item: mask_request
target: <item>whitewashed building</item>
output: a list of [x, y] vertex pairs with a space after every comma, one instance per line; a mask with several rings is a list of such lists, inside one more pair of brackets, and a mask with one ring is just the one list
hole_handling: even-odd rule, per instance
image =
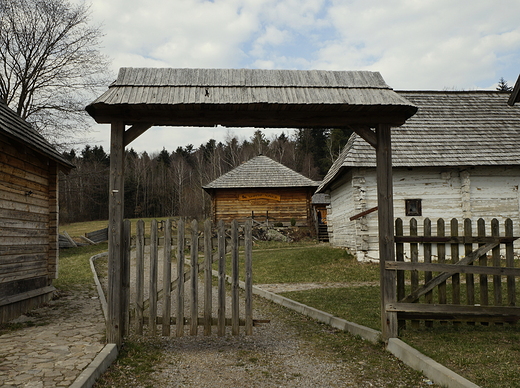
[[[394, 217], [403, 219], [405, 228], [411, 218], [416, 218], [420, 227], [426, 217], [431, 219], [434, 226], [438, 218], [444, 218], [449, 227], [449, 219], [458, 218], [461, 225], [463, 219], [469, 218], [476, 222], [477, 218], [485, 218], [487, 226], [492, 217], [501, 221], [501, 233], [504, 219], [511, 218], [514, 224], [514, 235], [520, 235], [520, 107], [507, 105], [509, 93], [488, 91], [452, 92], [410, 91], [398, 93], [418, 107], [418, 112], [401, 127], [392, 129]], [[331, 204], [327, 214], [329, 237], [332, 245], [349, 248], [361, 260], [378, 259], [377, 197], [375, 149], [354, 133], [316, 192], [330, 194]]]

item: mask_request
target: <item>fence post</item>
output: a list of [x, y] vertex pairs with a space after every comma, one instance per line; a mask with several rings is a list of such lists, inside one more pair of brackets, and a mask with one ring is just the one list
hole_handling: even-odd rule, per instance
[[218, 317], [217, 330], [218, 336], [225, 336], [225, 322], [226, 306], [225, 301], [226, 297], [225, 293], [226, 273], [226, 247], [225, 234], [224, 223], [222, 219], [218, 222], [218, 254], [219, 258], [218, 275]]
[[205, 286], [204, 315], [204, 335], [211, 335], [212, 319], [212, 239], [211, 222], [208, 218], [204, 224], [204, 255], [205, 259], [204, 272]]
[[[419, 275], [417, 270], [411, 270], [411, 291], [414, 292], [419, 288]], [[411, 243], [410, 245], [411, 263], [418, 263], [418, 243]], [[418, 232], [417, 221], [414, 217], [410, 221], [410, 236], [414, 236], [414, 237], [418, 236]], [[411, 324], [413, 328], [419, 328], [420, 320], [411, 320]], [[419, 303], [419, 299], [413, 302], [415, 303]]]
[[124, 220], [123, 225], [123, 239], [124, 243], [122, 267], [122, 291], [121, 289], [122, 294], [121, 298], [122, 302], [122, 333], [127, 336], [130, 332], [130, 263], [131, 241], [131, 225], [130, 220]]
[[194, 219], [191, 224], [191, 293], [191, 305], [190, 310], [191, 314], [190, 331], [190, 335], [197, 335], [198, 329], [198, 223], [196, 219]]
[[[475, 303], [474, 278], [474, 274], [470, 273], [466, 273], [465, 278], [466, 276], [466, 295], [467, 301], [465, 302], [469, 305], [474, 305]], [[473, 236], [472, 231], [472, 223], [471, 219], [467, 218], [463, 220], [464, 224], [464, 236], [470, 238]], [[464, 248], [465, 256], [468, 256], [473, 250], [473, 243], [465, 243]], [[476, 323], [467, 321], [467, 325], [473, 325]], [[474, 265], [472, 261], [469, 265]]]
[[252, 220], [247, 220], [245, 227], [245, 290], [246, 294], [245, 299], [245, 322], [246, 324], [245, 329], [246, 335], [252, 335], [253, 329], [253, 319], [252, 296], [252, 287], [253, 283], [252, 276]]
[[[402, 300], [405, 296], [405, 272], [402, 270], [398, 270], [396, 275], [397, 283], [397, 301]], [[404, 262], [404, 243], [396, 243], [396, 260], [399, 261]], [[395, 220], [395, 236], [403, 236], [403, 221], [400, 217]], [[398, 320], [398, 325], [399, 331], [406, 328], [406, 320]]]
[[[507, 277], [508, 299], [508, 306], [516, 306], [516, 293], [515, 276], [511, 275]], [[514, 252], [513, 241], [506, 243], [506, 267], [514, 267]], [[505, 222], [505, 233], [506, 237], [513, 237], [513, 223], [511, 219], [507, 219]]]
[[184, 219], [180, 218], [178, 222], [177, 239], [177, 276], [178, 280], [177, 285], [176, 330], [176, 337], [182, 337], [184, 333], [184, 262], [185, 256], [184, 252], [185, 246], [185, 223]]
[[[488, 277], [484, 274], [479, 275], [480, 295], [480, 303], [483, 307], [489, 305], [488, 286]], [[486, 228], [484, 219], [479, 218], [477, 222], [477, 231], [478, 237], [486, 237]], [[479, 266], [487, 266], [487, 252], [479, 257]], [[485, 243], [480, 243], [479, 246], [480, 247], [485, 245]], [[500, 250], [500, 245], [498, 247]]]
[[[460, 273], [456, 273], [452, 275], [452, 303], [457, 305], [460, 304]], [[451, 263], [456, 264], [459, 260], [459, 243], [453, 243], [450, 245], [451, 253]], [[450, 232], [452, 237], [458, 237], [459, 233], [458, 228], [458, 222], [455, 218], [451, 220], [450, 227]], [[455, 321], [457, 322], [453, 322], [454, 326], [460, 325], [460, 322]]]
[[143, 333], [143, 323], [144, 301], [144, 248], [145, 244], [144, 237], [144, 220], [138, 220], [136, 227], [136, 322], [136, 330], [137, 334], [142, 335]]
[[171, 282], [172, 274], [171, 259], [171, 246], [172, 242], [171, 233], [171, 220], [167, 219], [164, 225], [164, 245], [163, 268], [163, 305], [162, 336], [170, 336], [171, 297]]
[[[431, 243], [424, 243], [423, 247], [424, 251], [424, 263], [430, 263], [433, 261], [431, 260], [432, 252]], [[428, 218], [424, 218], [424, 236], [431, 237], [431, 220]], [[433, 293], [434, 292], [430, 291], [425, 294], [425, 302], [432, 305], [433, 299]], [[425, 284], [432, 280], [432, 271], [425, 271], [425, 281], [424, 279]], [[433, 321], [425, 321], [425, 327], [433, 327]]]
[[158, 257], [158, 235], [157, 220], [153, 219], [151, 223], [150, 244], [150, 271], [149, 294], [150, 307], [149, 308], [149, 323], [150, 331], [151, 335], [155, 335], [157, 328], [156, 324], [157, 310], [157, 297]]
[[[501, 276], [497, 275], [493, 275], [494, 300], [494, 306], [502, 306], [502, 281]], [[497, 247], [493, 248], [492, 252], [492, 256], [493, 266], [497, 267], [501, 267], [500, 246], [499, 244]], [[491, 222], [491, 232], [493, 237], [500, 237], [500, 227], [499, 222], [495, 217]]]
[[[446, 281], [443, 281], [438, 287], [438, 294], [439, 304], [447, 304]], [[438, 262], [441, 264], [445, 264], [446, 260], [446, 245], [443, 243], [438, 243], [437, 246]], [[445, 237], [445, 223], [443, 218], [437, 220], [437, 237]], [[441, 324], [447, 324], [447, 321], [441, 321]]]

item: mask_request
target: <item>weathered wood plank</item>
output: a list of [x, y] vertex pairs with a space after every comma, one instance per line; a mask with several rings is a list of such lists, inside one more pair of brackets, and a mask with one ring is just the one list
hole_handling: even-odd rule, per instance
[[[424, 263], [432, 263], [432, 250], [431, 243], [425, 243], [423, 247], [424, 251]], [[424, 235], [427, 237], [431, 237], [431, 220], [428, 218], [424, 218]], [[425, 293], [425, 303], [429, 304], [433, 303], [433, 291], [428, 291], [430, 292]], [[426, 271], [424, 281], [426, 285], [432, 278], [432, 271]], [[425, 321], [425, 327], [433, 327], [433, 321]]]
[[212, 317], [212, 261], [212, 239], [211, 222], [208, 218], [204, 224], [204, 277], [205, 281], [204, 290], [204, 335], [211, 335]]
[[[419, 274], [417, 270], [412, 270], [410, 275], [411, 279], [411, 291], [412, 293], [416, 292], [419, 288]], [[411, 262], [415, 264], [418, 263], [418, 255], [419, 257], [418, 244], [416, 243], [411, 243], [410, 248]], [[410, 221], [410, 236], [417, 236], [418, 232], [418, 228], [417, 221], [414, 217]], [[420, 324], [419, 320], [412, 320], [411, 324], [413, 328], [418, 329]], [[420, 301], [415, 299], [414, 303], [418, 303]]]
[[143, 331], [144, 295], [144, 247], [145, 249], [144, 240], [144, 220], [138, 220], [136, 226], [136, 330], [137, 334], [142, 335]]
[[198, 306], [198, 238], [198, 223], [196, 219], [194, 219], [191, 224], [191, 263], [190, 267], [191, 275], [191, 306], [190, 308], [191, 316], [190, 335], [197, 335], [198, 327], [197, 329]]
[[223, 219], [218, 222], [218, 251], [219, 255], [218, 278], [218, 327], [217, 332], [218, 336], [225, 336], [225, 327], [226, 307], [225, 298], [226, 266], [226, 251], [225, 232]]
[[130, 270], [131, 238], [131, 225], [130, 220], [124, 220], [123, 227], [123, 250], [122, 273], [121, 277], [122, 281], [121, 294], [121, 301], [122, 307], [121, 312], [122, 316], [121, 321], [123, 324], [121, 331], [126, 337], [130, 332]]
[[513, 316], [520, 317], [520, 307], [492, 306], [479, 306], [457, 305], [446, 305], [434, 304], [430, 305], [410, 303], [395, 303], [393, 304], [387, 304], [386, 309], [390, 311], [401, 312], [432, 313], [436, 313], [443, 314], [441, 313], [453, 314], [458, 316], [462, 315], [475, 316], [479, 315], [482, 316], [486, 315], [491, 316]]
[[[474, 287], [474, 278], [473, 274], [466, 273], [466, 290], [467, 304], [471, 305], [475, 304]], [[472, 236], [472, 224], [471, 219], [466, 218], [464, 221], [464, 232], [465, 236]], [[464, 246], [465, 256], [468, 256], [473, 250], [473, 245], [470, 243], [466, 243]], [[469, 264], [470, 265], [474, 264], [471, 261]]]
[[[164, 231], [163, 263], [163, 296], [162, 313], [164, 317], [169, 317], [171, 314], [171, 295], [172, 291], [171, 287], [172, 273], [171, 257], [172, 243], [172, 237], [171, 220], [168, 218], [165, 222]], [[170, 336], [171, 332], [171, 328], [167, 321], [162, 324], [162, 336]]]
[[176, 315], [177, 319], [176, 328], [176, 336], [181, 338], [184, 334], [184, 281], [181, 281], [184, 279], [185, 239], [185, 222], [183, 218], [180, 218], [177, 224], [177, 278], [182, 280], [177, 282], [177, 298]]
[[245, 287], [245, 294], [246, 292], [245, 301], [245, 329], [246, 335], [253, 335], [253, 306], [252, 299], [253, 293], [252, 288], [253, 284], [252, 265], [252, 220], [247, 220], [245, 227]]
[[[439, 243], [437, 246], [438, 264], [445, 264], [446, 260], [446, 245], [443, 243]], [[438, 289], [438, 296], [440, 304], [446, 304], [447, 300], [446, 283], [445, 281], [439, 284]], [[440, 238], [445, 236], [445, 223], [443, 219], [438, 219], [437, 224], [437, 234]]]
[[[460, 274], [454, 273], [451, 278], [452, 284], [452, 304], [460, 304]], [[459, 260], [459, 243], [450, 243], [451, 256], [451, 260], [452, 264], [456, 264]], [[455, 218], [450, 221], [450, 230], [451, 236], [458, 236], [459, 234], [458, 226], [458, 222]]]
[[239, 246], [238, 225], [236, 220], [233, 220], [231, 227], [231, 274], [232, 279], [231, 286], [231, 303], [232, 315], [231, 313], [232, 321], [232, 335], [239, 335]]
[[503, 276], [520, 276], [520, 268], [508, 267], [485, 267], [470, 265], [431, 263], [427, 263], [395, 262], [385, 263], [385, 267], [389, 270], [410, 270], [427, 271], [442, 272], [448, 275], [455, 273], [460, 273], [464, 274], [468, 273], [477, 274]]
[[[151, 220], [150, 241], [150, 264], [149, 291], [149, 298], [150, 304], [149, 311], [149, 315], [152, 321], [155, 322], [155, 318], [157, 315], [157, 304], [158, 300], [157, 297], [158, 265], [158, 233], [157, 220]], [[149, 329], [151, 335], [155, 335], [157, 330], [156, 325], [152, 324]]]
[[[516, 306], [516, 284], [514, 276], [508, 276], [507, 279], [508, 298], [507, 303], [510, 306]], [[510, 267], [514, 267], [515, 263], [514, 256], [514, 251], [513, 242], [506, 244], [506, 266]], [[509, 237], [513, 237], [513, 223], [511, 219], [507, 219], [505, 223], [505, 235]]]

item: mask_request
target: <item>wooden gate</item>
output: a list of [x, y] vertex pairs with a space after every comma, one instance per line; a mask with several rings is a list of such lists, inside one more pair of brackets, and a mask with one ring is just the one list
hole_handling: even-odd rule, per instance
[[[199, 327], [202, 326], [204, 335], [211, 335], [213, 326], [217, 326], [217, 334], [222, 337], [226, 332], [226, 326], [231, 326], [232, 335], [238, 335], [240, 326], [245, 326], [245, 334], [252, 334], [253, 321], [252, 312], [252, 229], [250, 220], [243, 227], [243, 265], [239, 265], [240, 242], [238, 222], [233, 221], [230, 230], [226, 230], [223, 221], [218, 222], [215, 245], [211, 222], [207, 219], [201, 232], [197, 220], [193, 220], [187, 234], [185, 222], [181, 218], [176, 225], [176, 238], [172, 234], [172, 220], [166, 220], [160, 226], [155, 219], [150, 224], [149, 239], [145, 237], [145, 223], [141, 220], [137, 222], [135, 244], [135, 268], [131, 283], [135, 284], [131, 303], [134, 307], [129, 314], [131, 320], [127, 326], [127, 333], [131, 326], [135, 328], [137, 334], [143, 334], [146, 328], [149, 335], [156, 335], [159, 327], [163, 336], [171, 336], [171, 326], [175, 327], [174, 335], [183, 336], [186, 330], [191, 335], [197, 335]], [[230, 275], [226, 274], [226, 258], [230, 254]], [[239, 281], [239, 267], [244, 269], [244, 282]], [[215, 296], [213, 288], [213, 275], [216, 275], [217, 284]], [[239, 295], [245, 295], [245, 301], [240, 304]], [[226, 294], [226, 283], [230, 283], [230, 291]], [[218, 263], [218, 270], [213, 269], [213, 262]], [[230, 314], [226, 307], [230, 300], [231, 307]], [[240, 284], [246, 292], [240, 293]]]
[[[443, 219], [438, 219], [436, 227], [436, 236], [432, 236], [432, 225], [429, 219], [424, 219], [423, 236], [418, 236], [417, 220], [411, 219], [409, 236], [403, 236], [403, 221], [397, 218], [395, 226], [396, 260], [385, 262], [385, 273], [389, 274], [397, 280], [395, 303], [386, 303], [386, 313], [396, 313], [400, 328], [404, 328], [406, 320], [411, 320], [413, 326], [419, 325], [420, 320], [424, 320], [427, 326], [432, 326], [433, 320], [458, 322], [462, 321], [487, 323], [492, 322], [507, 322], [514, 323], [520, 320], [520, 308], [517, 304], [518, 280], [520, 268], [515, 268], [513, 241], [518, 238], [513, 236], [512, 220], [507, 219], [504, 224], [504, 230], [501, 236], [499, 222], [495, 219], [491, 220], [490, 228], [491, 234], [486, 236], [486, 225], [483, 219], [477, 221], [477, 234], [473, 233], [471, 219], [465, 219], [463, 223], [464, 234], [459, 237], [459, 222], [454, 218], [450, 223], [450, 234], [446, 233], [445, 223]], [[480, 276], [477, 283], [474, 275]], [[464, 280], [460, 275], [465, 273]]]

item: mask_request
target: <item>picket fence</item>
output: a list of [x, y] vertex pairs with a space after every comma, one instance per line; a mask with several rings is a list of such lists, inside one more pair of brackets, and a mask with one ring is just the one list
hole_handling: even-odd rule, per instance
[[[408, 237], [403, 235], [403, 220], [397, 219], [395, 225], [396, 261], [386, 261], [384, 276], [392, 276], [397, 282], [395, 301], [385, 304], [386, 312], [397, 313], [398, 325], [401, 329], [405, 327], [407, 319], [411, 321], [412, 326], [418, 326], [422, 320], [428, 326], [432, 326], [434, 321], [452, 321], [458, 324], [463, 321], [473, 324], [478, 321], [485, 325], [494, 322], [501, 324], [506, 322], [514, 323], [520, 320], [520, 309], [517, 300], [520, 272], [520, 268], [515, 267], [513, 243], [518, 237], [513, 237], [513, 222], [509, 219], [505, 220], [503, 233], [501, 237], [499, 221], [494, 218], [489, 225], [490, 235], [486, 235], [486, 222], [482, 219], [478, 219], [476, 235], [472, 229], [472, 221], [466, 218], [463, 223], [464, 234], [459, 237], [459, 222], [455, 219], [450, 220], [450, 231], [447, 235], [444, 219], [438, 219], [436, 226], [436, 236], [432, 236], [432, 224], [429, 218], [424, 220], [423, 235], [418, 235], [417, 221], [411, 218]], [[480, 276], [476, 282], [475, 275]]]

